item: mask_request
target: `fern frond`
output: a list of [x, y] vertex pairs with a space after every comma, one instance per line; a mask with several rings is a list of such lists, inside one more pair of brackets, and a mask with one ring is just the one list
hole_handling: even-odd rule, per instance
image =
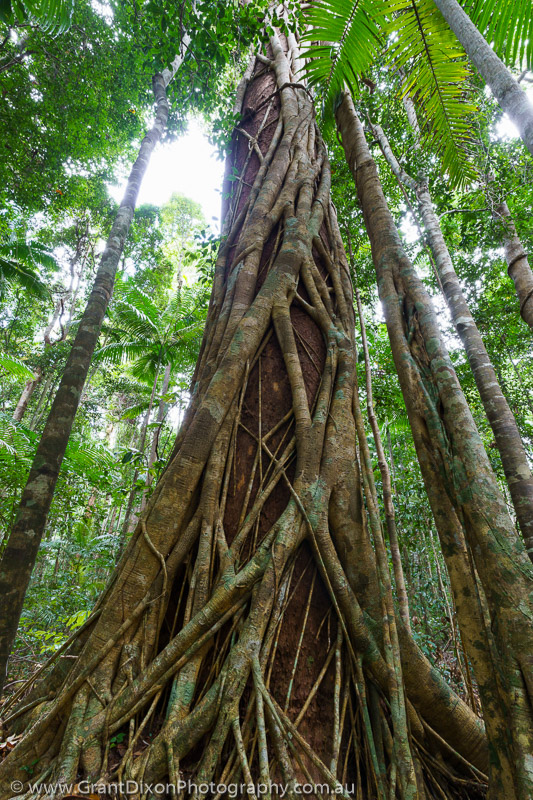
[[393, 18], [387, 27], [392, 40], [387, 60], [398, 69], [403, 69], [406, 75], [402, 82], [401, 95], [410, 95], [417, 107], [419, 120], [423, 121], [422, 130], [425, 144], [435, 151], [455, 188], [464, 188], [475, 178], [476, 172], [470, 159], [472, 148], [472, 117], [476, 107], [468, 99], [468, 80], [471, 74], [466, 55], [432, 0], [390, 0], [389, 9]]
[[5, 0], [0, 6], [0, 20], [10, 25], [17, 21], [21, 22], [27, 20], [38, 24], [41, 29], [52, 35], [57, 35], [65, 32], [70, 26], [74, 8], [74, 0]]
[[39, 277], [31, 266], [15, 259], [7, 258], [0, 255], [0, 279], [11, 285], [19, 285], [23, 288], [30, 294], [41, 299], [50, 299], [50, 292], [47, 286]]
[[461, 4], [474, 23], [506, 65], [512, 69], [533, 69], [533, 5], [531, 0], [478, 0], [467, 0]]
[[136, 419], [142, 414], [146, 412], [149, 406], [149, 400], [131, 406], [124, 411], [120, 419], [127, 419], [129, 420]]
[[6, 355], [0, 355], [0, 367], [14, 377], [20, 379], [28, 381], [36, 378], [33, 372], [19, 359], [15, 357]]
[[355, 96], [358, 92], [360, 76], [366, 72], [375, 60], [383, 45], [382, 32], [386, 7], [382, 0], [318, 0], [312, 7], [308, 15], [309, 28], [301, 39], [303, 44], [308, 43], [312, 45], [301, 55], [308, 60], [306, 73], [309, 84], [313, 86], [319, 86], [322, 97], [322, 117], [326, 128], [333, 123], [335, 101], [341, 91], [348, 87]]
[[113, 364], [120, 364], [140, 357], [145, 355], [147, 348], [146, 343], [130, 342], [119, 342], [106, 345], [95, 353], [94, 358], [95, 362], [105, 362]]

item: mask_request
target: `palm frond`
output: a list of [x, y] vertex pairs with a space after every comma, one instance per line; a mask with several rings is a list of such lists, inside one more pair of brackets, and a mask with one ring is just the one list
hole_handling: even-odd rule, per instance
[[58, 263], [51, 250], [38, 243], [30, 241], [30, 242], [18, 239], [14, 239], [0, 244], [0, 256], [13, 259], [20, 262], [31, 264], [37, 267], [43, 267], [52, 271], [57, 271], [59, 267]]
[[114, 330], [122, 339], [121, 334], [126, 334], [126, 336], [133, 337], [150, 341], [158, 334], [158, 330], [156, 322], [146, 315], [143, 310], [125, 301], [120, 301], [114, 308], [115, 325]]
[[307, 78], [311, 86], [319, 86], [322, 97], [322, 116], [326, 128], [332, 123], [335, 101], [340, 92], [348, 86], [354, 95], [358, 94], [360, 78], [369, 68], [382, 48], [383, 43], [381, 31], [384, 23], [385, 4], [379, 0], [317, 0], [310, 9], [308, 16], [309, 28], [302, 38], [302, 43], [312, 45], [301, 55], [309, 60], [306, 69]]
[[16, 456], [18, 460], [25, 463], [29, 468], [38, 438], [38, 434], [26, 428], [23, 424], [15, 422], [10, 415], [4, 412], [0, 414], [0, 461], [11, 461], [12, 457]]
[[129, 407], [122, 413], [121, 419], [136, 419], [142, 414], [148, 410], [149, 404], [148, 400]]
[[0, 256], [0, 279], [11, 285], [19, 285], [29, 293], [41, 299], [50, 299], [50, 291], [46, 285], [35, 272], [32, 267], [20, 261]]
[[161, 355], [159, 349], [155, 350], [146, 350], [136, 358], [130, 369], [132, 376], [141, 381], [152, 384], [156, 375], [160, 371], [161, 363]]
[[32, 371], [19, 359], [13, 356], [3, 355], [0, 354], [0, 367], [17, 379], [26, 380], [34, 380], [36, 377]]
[[388, 26], [392, 41], [387, 60], [398, 69], [403, 69], [406, 75], [402, 82], [401, 94], [411, 96], [419, 111], [419, 120], [423, 120], [422, 130], [426, 146], [433, 148], [455, 187], [463, 188], [475, 178], [476, 173], [469, 156], [472, 149], [471, 128], [475, 107], [467, 98], [467, 83], [471, 73], [466, 55], [432, 0], [390, 0], [389, 7], [392, 18]]
[[462, 5], [478, 29], [491, 44], [498, 55], [510, 68], [525, 69], [533, 69], [533, 5], [531, 0], [478, 0], [466, 0]]
[[16, 21], [21, 22], [29, 20], [38, 24], [41, 29], [53, 35], [61, 34], [70, 28], [74, 6], [74, 0], [5, 0], [0, 6], [0, 20], [9, 25]]
[[81, 439], [71, 438], [67, 447], [63, 464], [63, 468], [76, 474], [83, 475], [92, 475], [95, 471], [99, 476], [109, 474], [109, 471], [114, 467], [115, 461], [114, 457], [106, 446], [87, 442]]
[[126, 282], [122, 281], [117, 287], [117, 296], [119, 300], [127, 304], [132, 308], [134, 308], [147, 319], [151, 320], [155, 325], [161, 313], [150, 297], [141, 289], [130, 282]]
[[114, 364], [120, 364], [132, 360], [137, 359], [145, 355], [147, 350], [150, 346], [150, 342], [146, 343], [130, 342], [116, 342], [104, 346], [95, 353], [94, 358], [94, 362], [104, 362]]

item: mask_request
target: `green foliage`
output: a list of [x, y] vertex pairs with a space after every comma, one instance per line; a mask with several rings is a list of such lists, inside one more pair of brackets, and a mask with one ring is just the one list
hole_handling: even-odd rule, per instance
[[203, 286], [185, 287], [177, 293], [163, 309], [158, 308], [148, 295], [132, 282], [118, 283], [115, 293], [116, 301], [113, 309], [114, 325], [108, 332], [113, 340], [95, 353], [95, 363], [123, 364], [131, 362], [130, 370], [133, 377], [151, 384], [164, 366], [170, 364], [175, 367], [179, 364], [194, 362], [194, 356], [198, 349], [206, 312], [206, 294]]
[[[132, 143], [144, 130], [143, 112], [147, 99], [151, 106], [150, 75], [142, 74], [136, 49], [131, 46], [123, 27], [128, 20], [121, 6], [116, 7], [113, 28], [97, 12], [89, 0], [79, 0], [75, 6], [72, 27], [60, 37], [33, 25], [17, 28], [16, 40], [7, 35], [0, 53], [0, 205], [16, 204], [21, 211], [57, 213], [86, 197], [102, 195], [103, 181], [112, 180], [121, 160], [128, 157]], [[0, 22], [1, 39], [5, 35]]]
[[367, 0], [319, 0], [309, 11], [309, 27], [303, 38], [304, 42], [314, 42], [305, 54], [309, 60], [306, 71], [312, 85], [317, 85], [323, 99], [323, 117], [327, 133], [332, 124], [336, 98], [345, 87], [357, 98], [360, 94], [361, 82], [369, 77], [370, 71], [385, 49], [387, 63], [403, 75], [401, 94], [411, 96], [418, 110], [425, 144], [436, 154], [455, 187], [467, 186], [476, 174], [469, 157], [471, 146], [471, 118], [476, 106], [467, 97], [470, 71], [464, 51], [431, 0], [393, 0], [374, 2]]
[[4, 370], [11, 375], [18, 379], [33, 380], [35, 377], [34, 373], [19, 359], [13, 356], [5, 355], [0, 354], [0, 369]]

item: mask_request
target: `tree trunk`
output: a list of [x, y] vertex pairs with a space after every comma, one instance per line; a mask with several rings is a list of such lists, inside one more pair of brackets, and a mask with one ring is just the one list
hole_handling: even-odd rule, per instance
[[435, 4], [465, 50], [467, 55], [493, 93], [500, 106], [516, 126], [522, 139], [529, 151], [533, 156], [533, 108], [525, 93], [506, 67], [456, 0], [434, 0]]
[[533, 723], [531, 707], [533, 696], [533, 611], [531, 593], [533, 569], [511, 521], [469, 409], [440, 336], [432, 304], [405, 253], [384, 196], [375, 165], [350, 96], [345, 94], [336, 114], [349, 167], [353, 171], [369, 237], [392, 350], [426, 488], [448, 566], [459, 619], [480, 690], [491, 753], [489, 797], [525, 800], [533, 791], [530, 755], [533, 750]]
[[[54, 692], [38, 709], [30, 726], [28, 715], [17, 718], [17, 729], [27, 724], [26, 734], [0, 766], [1, 780], [28, 779], [20, 766], [36, 762], [34, 777], [46, 768], [50, 780], [72, 781], [81, 774], [95, 780], [117, 769], [120, 778], [149, 782], [186, 775], [195, 783], [282, 782], [292, 799], [298, 796], [297, 782], [317, 781], [348, 797], [338, 782], [354, 783], [350, 795], [368, 798], [424, 798], [429, 785], [448, 798], [463, 798], [465, 780], [472, 798], [481, 797], [488, 755], [482, 725], [429, 664], [390, 611], [390, 586], [356, 387], [354, 321], [350, 276], [329, 194], [330, 170], [308, 93], [297, 80], [296, 41], [274, 36], [266, 56], [258, 56], [242, 101], [245, 113], [234, 135], [228, 173], [239, 176], [225, 222], [226, 235], [218, 256], [212, 299], [190, 403], [170, 459], [91, 622], [65, 652], [79, 656], [50, 665], [23, 703]], [[123, 730], [129, 743], [118, 765], [109, 763], [109, 739]], [[356, 444], [361, 448], [368, 520], [365, 515]]]
[[517, 296], [520, 303], [520, 313], [525, 322], [533, 329], [533, 274], [529, 264], [527, 255], [518, 236], [514, 222], [506, 202], [502, 202], [495, 209], [494, 218], [502, 221], [504, 228], [503, 235], [505, 256], [508, 267], [508, 273], [514, 282]]
[[[132, 487], [129, 495], [119, 541], [118, 556], [121, 554], [127, 539], [128, 534], [132, 533], [138, 520], [138, 517], [134, 510], [135, 499], [138, 493], [137, 481], [139, 477], [139, 466], [137, 462], [132, 479]], [[141, 460], [144, 456], [148, 426], [152, 411], [159, 375], [159, 368], [158, 366], [152, 387], [149, 405], [144, 417], [138, 440], [138, 449]], [[142, 512], [143, 506], [142, 501], [140, 511]]]
[[7, 663], [14, 641], [25, 596], [45, 526], [60, 469], [86, 378], [113, 287], [118, 264], [133, 216], [139, 189], [151, 155], [166, 126], [168, 115], [166, 87], [173, 73], [166, 69], [164, 74], [154, 75], [153, 87], [156, 104], [155, 124], [142, 141], [138, 157], [129, 176], [127, 187], [109, 236], [91, 292], [35, 455], [16, 518], [0, 563], [0, 694], [5, 680]]
[[148, 490], [152, 482], [152, 476], [150, 471], [156, 459], [161, 426], [165, 415], [166, 402], [163, 398], [167, 393], [170, 381], [171, 371], [171, 365], [170, 363], [165, 366], [161, 390], [161, 399], [159, 403], [156, 421], [159, 425], [154, 431], [151, 444], [147, 467], [147, 472], [146, 487], [143, 491], [142, 499], [140, 509], [141, 514], [146, 505]]
[[413, 179], [401, 168], [391, 149], [385, 134], [379, 125], [374, 125], [373, 131], [394, 174], [404, 185], [416, 192], [419, 208], [441, 286], [453, 323], [462, 342], [499, 452], [517, 518], [530, 559], [533, 561], [533, 476], [515, 418], [499, 384], [497, 376], [478, 329], [464, 296], [433, 205], [426, 178]]
[[[386, 524], [388, 534], [400, 616], [407, 630], [411, 632], [409, 605], [397, 533], [395, 509], [392, 497], [392, 486], [391, 477], [382, 441], [377, 418], [374, 410], [371, 367], [362, 304], [357, 286], [355, 286], [355, 297], [362, 339], [362, 344], [365, 367], [367, 413], [375, 443], [378, 460], [378, 465], [382, 479], [383, 495], [383, 503], [385, 512]], [[351, 257], [351, 244], [349, 249]]]
[[40, 382], [42, 376], [40, 367], [34, 370], [35, 374], [34, 379], [27, 382], [24, 389], [21, 394], [13, 415], [13, 420], [16, 422], [21, 422], [26, 411], [29, 402], [35, 389]]

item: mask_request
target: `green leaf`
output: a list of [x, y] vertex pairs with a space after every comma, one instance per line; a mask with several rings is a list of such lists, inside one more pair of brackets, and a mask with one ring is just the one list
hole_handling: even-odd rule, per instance
[[[309, 60], [306, 71], [310, 85], [320, 86], [323, 103], [322, 114], [326, 129], [332, 124], [335, 100], [341, 91], [348, 87], [355, 96], [359, 93], [360, 78], [370, 67], [377, 57], [383, 46], [382, 30], [385, 24], [386, 5], [380, 0], [320, 0], [311, 7], [308, 15], [309, 27], [307, 31], [302, 37], [302, 43], [312, 43], [311, 47], [301, 55]], [[327, 42], [327, 44], [317, 44], [317, 42]]]
[[476, 178], [476, 171], [470, 159], [472, 148], [472, 119], [475, 108], [468, 95], [468, 81], [472, 73], [466, 55], [444, 19], [431, 0], [390, 0], [389, 7], [392, 19], [387, 27], [391, 40], [387, 58], [389, 63], [404, 73], [401, 90], [402, 96], [410, 96], [415, 104], [425, 145], [435, 151], [455, 188], [464, 188]]
[[512, 69], [533, 69], [533, 5], [531, 0], [472, 0], [467, 0], [461, 4], [472, 20], [502, 60]]
[[4, 355], [0, 355], [0, 368], [3, 368], [7, 372], [17, 378], [25, 380], [34, 380], [36, 376], [21, 360], [13, 356]]
[[122, 415], [121, 419], [136, 419], [147, 410], [149, 406], [149, 402], [147, 400], [146, 402], [142, 402], [126, 409]]

